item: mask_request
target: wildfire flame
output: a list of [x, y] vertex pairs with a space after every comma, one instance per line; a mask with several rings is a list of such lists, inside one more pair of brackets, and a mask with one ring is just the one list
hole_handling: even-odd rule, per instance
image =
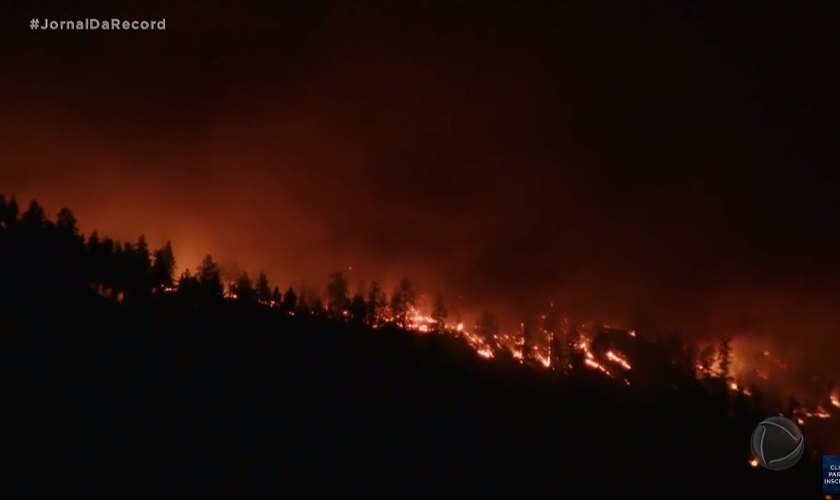
[[607, 358], [611, 361], [618, 364], [623, 368], [628, 371], [632, 369], [632, 368], [628, 361], [622, 356], [618, 354], [611, 350], [606, 353]]
[[[435, 319], [416, 308], [412, 308], [405, 317], [406, 329], [418, 333], [443, 332], [462, 337], [475, 351], [478, 356], [487, 359], [493, 359], [500, 350], [506, 350], [516, 359], [523, 363], [527, 362], [523, 348], [524, 340], [521, 334], [499, 333], [488, 339], [468, 330], [461, 320], [439, 325]], [[627, 372], [633, 369], [628, 357], [613, 347], [600, 356], [591, 350], [590, 324], [580, 324], [579, 341], [570, 347], [583, 355], [583, 366], [630, 385], [630, 381], [619, 376], [622, 371]], [[552, 354], [549, 346], [539, 343], [530, 347], [529, 358], [546, 369], [552, 366]], [[793, 417], [801, 426], [810, 418], [826, 419], [833, 416], [824, 406], [817, 405], [813, 412], [800, 407], [793, 411]], [[715, 362], [714, 368], [697, 364], [697, 376], [721, 376], [717, 370], [719, 363]], [[728, 386], [730, 390], [748, 396], [752, 395], [751, 389], [731, 379]], [[831, 391], [828, 401], [831, 407], [840, 409], [840, 386]], [[774, 367], [787, 369], [787, 364], [775, 357], [768, 351], [763, 351], [763, 355]], [[373, 327], [396, 322], [394, 317], [386, 313], [381, 313], [374, 323]], [[767, 367], [761, 367], [752, 371], [752, 375], [766, 380], [768, 376]], [[563, 318], [561, 323], [567, 332], [572, 326], [568, 319]], [[173, 293], [177, 291], [177, 287], [167, 287], [159, 290], [164, 293]], [[234, 300], [239, 298], [233, 293], [227, 290], [224, 297]], [[263, 304], [269, 307], [278, 307], [282, 305], [272, 300]], [[624, 332], [630, 339], [636, 339], [637, 335], [634, 330]], [[754, 458], [748, 462], [753, 467], [757, 467], [759, 462]], [[551, 338], [556, 334], [542, 330], [543, 335]], [[351, 311], [344, 310], [341, 316], [349, 318]], [[294, 316], [294, 311], [288, 311], [289, 315]], [[546, 320], [546, 314], [541, 317]]]

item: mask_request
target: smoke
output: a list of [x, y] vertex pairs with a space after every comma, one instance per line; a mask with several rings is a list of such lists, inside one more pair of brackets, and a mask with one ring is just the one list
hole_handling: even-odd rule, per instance
[[[133, 241], [143, 232], [153, 247], [171, 239], [180, 271], [194, 268], [210, 252], [231, 278], [240, 270], [265, 271], [277, 286], [323, 291], [329, 272], [343, 269], [351, 286], [377, 280], [389, 293], [402, 277], [409, 277], [427, 297], [442, 292], [453, 311], [468, 324], [485, 308], [498, 316], [506, 329], [541, 313], [552, 303], [571, 318], [621, 323], [647, 315], [663, 330], [677, 329], [694, 339], [707, 340], [733, 334], [770, 340], [790, 358], [834, 368], [829, 346], [840, 318], [829, 298], [837, 296], [836, 249], [815, 214], [823, 213], [827, 183], [802, 195], [812, 178], [770, 125], [768, 102], [757, 103], [753, 86], [732, 62], [706, 46], [696, 24], [601, 15], [588, 11], [538, 15], [509, 9], [505, 13], [401, 9], [288, 11], [242, 32], [233, 21], [250, 13], [245, 6], [186, 22], [174, 11], [167, 14], [169, 29], [144, 41], [29, 37], [17, 43], [23, 55], [3, 58], [3, 67], [17, 69], [0, 83], [4, 113], [0, 120], [0, 190], [44, 202], [51, 214], [66, 205], [74, 210], [82, 228]], [[229, 34], [222, 45], [215, 29]]]

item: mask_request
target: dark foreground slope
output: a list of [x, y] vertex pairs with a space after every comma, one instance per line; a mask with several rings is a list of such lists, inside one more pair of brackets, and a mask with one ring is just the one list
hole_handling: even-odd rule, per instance
[[373, 332], [288, 316], [269, 309], [222, 302], [199, 307], [167, 299], [131, 309], [91, 298], [72, 304], [6, 309], [2, 326], [5, 433], [14, 468], [7, 471], [14, 497], [46, 487], [70, 495], [100, 491], [114, 497], [200, 495], [317, 497], [323, 495], [383, 494], [392, 497], [440, 496], [529, 497], [548, 494], [574, 498], [599, 497], [613, 492], [631, 496], [656, 494], [687, 498], [819, 498], [819, 466], [804, 462], [785, 474], [748, 468], [749, 431], [698, 387], [664, 395], [646, 393], [584, 373], [572, 379], [554, 380], [544, 373], [483, 361], [454, 339], [386, 331]]

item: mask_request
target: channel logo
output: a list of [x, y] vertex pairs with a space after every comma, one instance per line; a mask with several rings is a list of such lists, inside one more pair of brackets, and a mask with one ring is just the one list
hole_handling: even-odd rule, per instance
[[840, 494], [840, 455], [825, 455], [823, 458], [823, 492], [826, 494], [836, 495]]
[[763, 420], [755, 429], [752, 436], [752, 451], [759, 464], [768, 469], [776, 471], [782, 471], [793, 467], [802, 457], [804, 450], [804, 439], [798, 426], [792, 421], [783, 417], [775, 416]]

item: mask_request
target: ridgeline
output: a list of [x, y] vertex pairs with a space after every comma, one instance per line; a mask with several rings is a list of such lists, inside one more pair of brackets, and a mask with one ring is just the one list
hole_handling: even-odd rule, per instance
[[21, 215], [12, 201], [0, 197], [0, 297], [6, 453], [13, 463], [3, 484], [10, 498], [34, 496], [48, 489], [66, 496], [158, 497], [162, 495], [292, 496], [377, 494], [389, 497], [456, 496], [522, 498], [548, 494], [560, 498], [654, 495], [688, 498], [816, 498], [820, 493], [820, 464], [811, 453], [789, 472], [771, 472], [749, 466], [749, 439], [754, 425], [768, 414], [757, 402], [740, 401], [697, 380], [678, 377], [655, 384], [622, 384], [584, 368], [561, 375], [508, 360], [483, 360], [463, 339], [444, 334], [417, 335], [390, 324], [373, 328], [362, 318], [348, 319], [293, 303], [268, 307], [255, 300], [226, 300], [210, 262], [175, 283], [171, 248], [150, 252], [143, 241], [127, 245], [79, 235], [71, 212], [64, 209], [52, 223], [35, 202]]

